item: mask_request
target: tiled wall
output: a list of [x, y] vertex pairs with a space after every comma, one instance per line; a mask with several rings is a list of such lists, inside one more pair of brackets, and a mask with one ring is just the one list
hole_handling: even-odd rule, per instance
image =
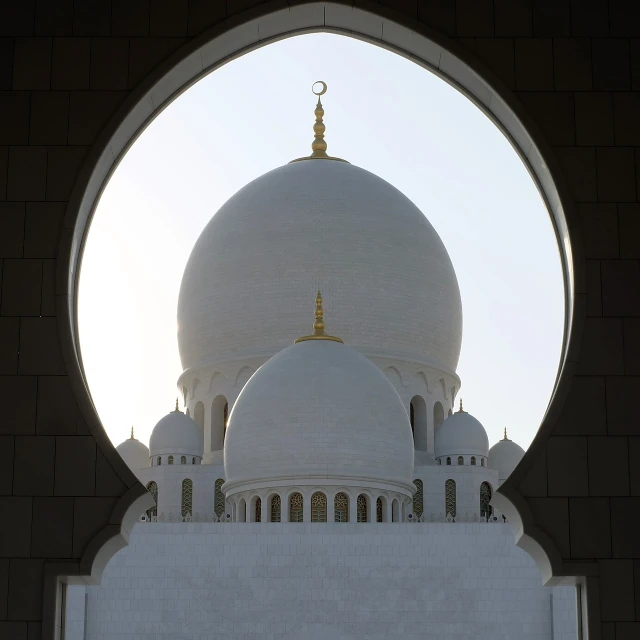
[[[286, 2], [247, 0], [27, 0], [0, 4], [0, 403], [0, 637], [37, 640], [41, 635], [43, 615], [51, 617], [50, 599], [43, 607], [43, 579], [52, 563], [67, 562], [74, 571], [90, 540], [109, 525], [116, 528], [131, 497], [121, 498], [127, 490], [136, 491], [134, 479], [114, 453], [97, 424], [87, 394], [62, 349], [55, 295], [66, 293], [65, 274], [55, 282], [60, 241], [69, 238], [70, 226], [62, 223], [74, 183], [100, 131], [129, 93], [171, 54], [207, 28], [226, 19], [237, 25], [240, 12], [260, 13], [285, 8], [273, 21], [287, 23]], [[638, 186], [640, 170], [640, 11], [629, 0], [385, 0], [356, 3], [419, 31], [452, 38], [451, 48], [467, 53], [473, 66], [480, 60], [480, 75], [500, 79], [502, 95], [512, 95], [548, 144], [569, 188], [576, 211], [574, 237], [582, 236], [583, 251], [576, 254], [586, 277], [586, 301], [576, 317], [586, 316], [582, 340], [564, 377], [570, 389], [563, 410], [556, 403], [544, 441], [535, 444], [521, 466], [527, 469], [517, 488], [533, 521], [558, 551], [566, 573], [578, 561], [597, 575], [591, 591], [592, 638], [623, 640], [640, 636], [640, 364], [640, 208]]]

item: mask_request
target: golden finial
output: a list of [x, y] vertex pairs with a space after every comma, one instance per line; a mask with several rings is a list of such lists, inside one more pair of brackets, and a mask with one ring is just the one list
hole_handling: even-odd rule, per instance
[[131, 439], [135, 439], [134, 436], [134, 428], [132, 425], [131, 430], [130, 440]]
[[[312, 150], [312, 154], [308, 156], [291, 161], [294, 162], [311, 159], [336, 160], [343, 162], [347, 162], [339, 158], [329, 156], [326, 152], [327, 148], [327, 144], [324, 138], [324, 134], [326, 129], [325, 125], [323, 121], [324, 111], [321, 100], [321, 96], [325, 94], [327, 90], [327, 84], [323, 81], [316, 81], [312, 86], [312, 93], [318, 97], [316, 107], [314, 112], [316, 119], [313, 127], [314, 133], [314, 139], [311, 146]], [[320, 85], [320, 89], [316, 90], [316, 85]]]
[[174, 412], [179, 412], [179, 401], [178, 396], [176, 399], [175, 408]]
[[465, 412], [463, 408], [462, 399], [463, 398], [460, 398], [459, 403], [459, 411], [457, 412]]
[[328, 340], [343, 343], [343, 340], [334, 336], [330, 336], [325, 333], [325, 329], [322, 297], [319, 289], [316, 296], [315, 322], [313, 326], [314, 330], [314, 334], [296, 339], [294, 343], [297, 343], [310, 340]]
[[504, 435], [503, 440], [508, 440], [507, 433], [507, 429], [505, 426], [504, 431]]

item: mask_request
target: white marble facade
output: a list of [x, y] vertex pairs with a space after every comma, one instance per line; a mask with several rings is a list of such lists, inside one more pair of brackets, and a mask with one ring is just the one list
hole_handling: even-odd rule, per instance
[[136, 524], [128, 545], [111, 560], [99, 586], [68, 588], [67, 640], [156, 640], [181, 638], [192, 640], [387, 640], [450, 639], [459, 640], [576, 640], [576, 590], [571, 587], [542, 588], [538, 569], [527, 553], [514, 546], [511, 525], [501, 523], [465, 524], [402, 523], [367, 526], [359, 524], [260, 524], [256, 523], [152, 524]]

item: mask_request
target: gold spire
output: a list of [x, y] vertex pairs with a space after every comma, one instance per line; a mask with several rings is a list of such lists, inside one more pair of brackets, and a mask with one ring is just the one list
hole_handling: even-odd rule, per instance
[[459, 411], [457, 412], [465, 412], [463, 408], [462, 399], [463, 398], [460, 398], [459, 403]]
[[132, 425], [131, 430], [130, 440], [131, 439], [135, 439], [134, 436], [134, 428]]
[[322, 297], [319, 289], [316, 296], [316, 306], [315, 315], [316, 319], [313, 326], [315, 332], [311, 335], [305, 336], [296, 339], [294, 343], [297, 343], [310, 340], [328, 340], [343, 343], [343, 340], [337, 337], [328, 335], [325, 333], [325, 329]]
[[176, 399], [175, 408], [174, 412], [179, 412], [179, 401], [178, 396]]
[[[314, 113], [316, 118], [313, 128], [314, 132], [314, 139], [311, 145], [312, 151], [312, 155], [296, 159], [290, 162], [295, 162], [312, 159], [335, 160], [342, 162], [348, 162], [339, 158], [329, 156], [326, 152], [327, 148], [327, 144], [324, 138], [324, 133], [326, 129], [325, 125], [323, 121], [324, 111], [320, 97], [327, 91], [327, 84], [323, 81], [316, 81], [312, 86], [312, 93], [318, 97], [318, 99]], [[320, 90], [315, 90], [316, 85], [320, 85]]]
[[504, 431], [504, 435], [503, 440], [508, 440], [507, 433], [507, 429], [505, 426]]

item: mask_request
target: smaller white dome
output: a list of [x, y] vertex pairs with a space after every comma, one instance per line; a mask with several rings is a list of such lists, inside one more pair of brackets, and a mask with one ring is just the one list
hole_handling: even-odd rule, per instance
[[506, 438], [506, 429], [505, 432], [505, 438], [493, 445], [489, 451], [488, 466], [498, 471], [498, 478], [499, 482], [506, 480], [522, 458], [525, 452], [523, 448], [513, 441]]
[[231, 412], [224, 449], [224, 463], [227, 485], [234, 493], [251, 484], [264, 483], [274, 486], [295, 482], [301, 485], [318, 484], [385, 488], [408, 496], [413, 493], [413, 477], [414, 451], [408, 414], [397, 392], [379, 368], [353, 348], [330, 340], [310, 340], [293, 344], [274, 356], [257, 371], [242, 390]]
[[201, 458], [203, 454], [203, 433], [199, 426], [189, 417], [177, 409], [164, 417], [157, 423], [152, 432], [150, 440], [150, 453], [152, 457], [160, 455], [184, 454]]
[[115, 448], [129, 468], [136, 474], [140, 469], [150, 467], [149, 460], [150, 455], [149, 450], [146, 445], [136, 439], [133, 436], [120, 444]]
[[436, 458], [448, 456], [468, 455], [484, 457], [488, 457], [489, 443], [487, 434], [482, 424], [474, 417], [461, 409], [447, 418], [436, 431], [435, 438], [435, 454]]

